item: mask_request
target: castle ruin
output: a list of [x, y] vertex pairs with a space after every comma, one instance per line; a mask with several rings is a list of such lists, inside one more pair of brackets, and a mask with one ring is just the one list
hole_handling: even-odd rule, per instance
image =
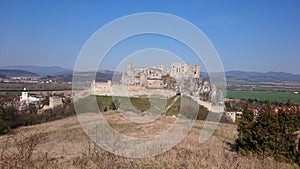
[[210, 97], [211, 87], [208, 82], [204, 81], [200, 79], [200, 65], [189, 65], [182, 63], [172, 63], [169, 70], [165, 65], [157, 65], [150, 68], [133, 67], [131, 63], [129, 63], [127, 68], [127, 72], [122, 74], [122, 76], [120, 80], [104, 82], [97, 82], [93, 81], [91, 85], [91, 89], [93, 94], [98, 95], [103, 95], [107, 96], [116, 95], [120, 96], [141, 97], [151, 95], [156, 95], [159, 97], [168, 98], [180, 94], [189, 95], [204, 101], [208, 101]]
[[129, 85], [145, 87], [147, 88], [154, 89], [170, 88], [170, 80], [167, 79], [170, 79], [179, 80], [183, 78], [200, 79], [200, 66], [198, 65], [189, 65], [182, 63], [172, 63], [170, 69], [168, 69], [163, 65], [158, 65], [154, 66], [151, 68], [144, 68], [132, 67], [132, 63], [129, 63], [127, 69], [127, 73], [122, 74], [121, 84], [125, 85]]

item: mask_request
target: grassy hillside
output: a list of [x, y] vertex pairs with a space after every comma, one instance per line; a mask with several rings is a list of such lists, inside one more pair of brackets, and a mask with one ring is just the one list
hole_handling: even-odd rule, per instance
[[[129, 99], [126, 97], [117, 97], [113, 98], [116, 99], [123, 104], [131, 104], [138, 110], [143, 112], [144, 111], [148, 110], [150, 107], [151, 106], [148, 98], [129, 98]], [[100, 111], [104, 111], [105, 107], [108, 108], [109, 108], [111, 103], [112, 103], [113, 99], [111, 96], [96, 96], [97, 102], [99, 106], [100, 110]]]
[[[191, 131], [184, 140], [170, 150], [157, 156], [140, 159], [123, 158], [110, 153], [93, 144], [85, 134], [77, 120], [76, 115], [68, 118], [39, 125], [20, 128], [14, 131], [12, 135], [0, 136], [0, 146], [1, 151], [0, 160], [0, 165], [3, 168], [15, 168], [20, 165], [23, 168], [229, 168], [235, 168], [240, 169], [249, 168], [263, 168], [268, 169], [279, 168], [286, 169], [293, 168], [293, 165], [277, 162], [270, 158], [259, 158], [242, 156], [233, 151], [230, 146], [237, 136], [236, 125], [220, 124], [217, 129], [209, 139], [203, 144], [198, 143], [198, 139], [200, 130], [204, 125], [204, 121], [197, 121]], [[175, 119], [171, 117], [163, 116], [158, 119], [153, 123], [149, 124], [136, 124], [126, 119], [116, 112], [109, 111], [103, 115], [111, 126], [123, 134], [136, 137], [150, 137], [161, 133], [172, 125]], [[92, 113], [80, 114], [87, 119], [94, 119]], [[25, 148], [30, 144], [32, 149]], [[22, 160], [24, 156], [27, 160]]]
[[[197, 120], [188, 135], [177, 145], [170, 150], [156, 156], [140, 159], [126, 158], [118, 156], [104, 150], [93, 143], [86, 134], [77, 119], [86, 119], [89, 124], [100, 116], [96, 113], [84, 113], [79, 115], [38, 125], [23, 127], [13, 130], [10, 135], [6, 135], [0, 136], [0, 168], [80, 168], [182, 168], [235, 168], [239, 169], [250, 168], [264, 168], [268, 169], [279, 168], [286, 169], [298, 167], [293, 164], [280, 163], [271, 158], [267, 158], [248, 156], [242, 156], [236, 152], [233, 145], [234, 141], [237, 137], [237, 125], [220, 123], [209, 139], [201, 145], [198, 141], [199, 134], [204, 125], [204, 121]], [[136, 123], [123, 116], [123, 114], [116, 111], [109, 110], [102, 113], [105, 119], [112, 128], [124, 135], [131, 137], [136, 137], [147, 138], [156, 136], [163, 133], [173, 125], [176, 119], [170, 116], [160, 116], [152, 122], [146, 123]], [[181, 102], [189, 102], [190, 105], [194, 104], [184, 97], [177, 96], [167, 100], [155, 99], [152, 101], [157, 102], [166, 101], [167, 113], [178, 113], [177, 109]], [[146, 110], [150, 105], [148, 98], [130, 98], [129, 101], [137, 110]], [[111, 105], [112, 97], [106, 96], [90, 96], [90, 98], [96, 98], [100, 108]], [[193, 110], [191, 107], [180, 107], [187, 113]], [[201, 107], [199, 112], [204, 111]], [[126, 99], [121, 97], [119, 100]], [[86, 103], [84, 106], [89, 107]]]
[[[180, 110], [182, 105], [181, 104], [182, 97], [180, 96], [174, 96], [172, 97], [167, 99], [155, 98], [150, 98], [152, 99], [146, 98], [136, 98], [130, 97], [132, 98], [122, 97], [114, 97], [114, 99], [118, 100], [122, 109], [130, 110], [135, 111], [144, 112], [148, 110], [153, 111], [149, 109], [151, 108], [151, 103], [155, 107], [162, 111], [165, 115], [171, 116], [173, 115], [177, 116]], [[112, 104], [113, 98], [110, 96], [90, 96], [92, 97], [96, 97], [97, 103], [99, 105], [99, 109], [103, 112], [105, 108], [109, 109], [110, 105]], [[207, 115], [208, 111], [203, 107], [200, 106], [199, 111], [201, 114], [201, 119], [205, 119]], [[198, 104], [188, 98], [184, 99], [189, 101], [187, 102], [192, 102], [198, 106]]]

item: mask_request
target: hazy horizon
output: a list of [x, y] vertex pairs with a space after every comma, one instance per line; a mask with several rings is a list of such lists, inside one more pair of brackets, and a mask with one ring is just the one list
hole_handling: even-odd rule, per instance
[[[34, 67], [40, 67], [44, 68], [49, 67], [47, 68], [56, 67], [64, 69], [71, 71], [75, 71], [74, 70], [73, 68], [69, 68], [60, 66], [56, 66], [54, 65], [50, 66], [32, 65], [9, 65], [7, 66], [0, 66], [0, 70], [4, 70], [8, 68], [11, 70], [13, 70], [12, 67], [17, 67], [21, 66], [21, 67], [25, 66]], [[272, 72], [279, 73], [287, 73], [296, 75], [300, 75], [300, 73], [296, 73], [284, 71], [278, 71], [270, 70], [265, 71], [247, 70], [225, 70], [225, 72], [244, 72], [249, 73], [253, 72], [258, 73], [268, 73]], [[112, 69], [99, 69], [96, 71], [110, 71], [117, 72], [126, 73], [127, 70], [123, 69], [120, 71]], [[205, 70], [201, 70], [201, 67], [200, 69], [200, 73], [209, 73]], [[85, 72], [93, 72], [93, 70], [85, 70], [87, 71], [82, 71]], [[167, 66], [165, 67], [169, 69], [170, 67], [169, 65], [165, 65]], [[133, 67], [143, 67], [141, 66], [137, 66], [133, 65]], [[20, 68], [15, 70], [24, 70]], [[221, 73], [219, 72], [210, 72], [213, 73]]]

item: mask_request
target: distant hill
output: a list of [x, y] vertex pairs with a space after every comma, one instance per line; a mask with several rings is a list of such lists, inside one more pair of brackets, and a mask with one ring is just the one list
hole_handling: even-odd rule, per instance
[[[226, 74], [226, 79], [229, 84], [241, 84], [245, 85], [252, 84], [278, 83], [283, 83], [287, 82], [300, 83], [300, 74], [295, 74], [283, 72], [276, 72], [272, 71], [263, 73], [259, 72], [235, 71], [228, 71], [224, 74]], [[16, 66], [8, 66], [0, 67], [0, 77], [11, 76], [38, 76], [48, 78], [50, 78], [46, 76], [50, 76], [58, 81], [65, 82], [71, 82], [73, 77], [73, 70], [68, 69], [56, 66], [47, 67], [45, 66], [32, 66], [18, 65]], [[109, 70], [99, 70], [96, 77], [96, 81], [102, 82], [113, 79], [112, 78], [115, 73], [117, 79], [121, 79], [121, 72], [116, 72]], [[207, 72], [200, 72], [200, 78], [209, 81], [209, 77]], [[212, 76], [219, 76], [219, 73], [211, 73]], [[90, 72], [84, 72], [81, 74], [92, 73]]]
[[[299, 74], [295, 74], [283, 72], [276, 72], [272, 71], [263, 73], [259, 72], [236, 71], [226, 71], [225, 74], [227, 82], [231, 84], [245, 84], [243, 85], [252, 84], [262, 84], [271, 82], [276, 83], [284, 83], [289, 82], [300, 83], [300, 76]], [[202, 79], [209, 80], [209, 76], [207, 72], [201, 72], [200, 76], [201, 78]], [[213, 73], [210, 75], [214, 76], [218, 76], [221, 74], [217, 73]]]
[[43, 66], [36, 66], [18, 65], [15, 65], [11, 66], [6, 66], [0, 67], [0, 69], [11, 70], [22, 70], [34, 73], [40, 76], [46, 76], [51, 75], [49, 76], [64, 74], [71, 74], [73, 71], [69, 69], [64, 68], [56, 66], [49, 66], [51, 67]]
[[6, 78], [6, 75], [0, 72], [0, 78]]
[[38, 77], [39, 75], [35, 73], [23, 70], [8, 70], [0, 69], [0, 76], [9, 77]]
[[[118, 81], [121, 80], [122, 74], [118, 73], [115, 74], [115, 76], [113, 71], [98, 71], [96, 74], [95, 82], [107, 82], [108, 80], [112, 80], [112, 79], [114, 75], [114, 80]], [[52, 80], [62, 82], [72, 82], [73, 78], [73, 74], [62, 74], [60, 75], [44, 77], [43, 79], [51, 78]], [[84, 81], [84, 77], [91, 77], [88, 75], [92, 75], [94, 73], [92, 72], [81, 72], [83, 73], [79, 73], [80, 76], [81, 74]], [[91, 78], [87, 78], [86, 80], [90, 79]]]
[[272, 71], [264, 73], [257, 72], [253, 72], [233, 71], [228, 71], [227, 73], [226, 71], [226, 76], [227, 80], [235, 81], [239, 81], [245, 83], [245, 82], [250, 83], [260, 83], [273, 82], [278, 83], [289, 82], [293, 82], [300, 83], [300, 76], [299, 74], [295, 74], [282, 72], [276, 72]]
[[[280, 83], [289, 82], [293, 82], [300, 83], [300, 75], [282, 72], [268, 72], [264, 73], [258, 72], [235, 71], [234, 71], [227, 71], [229, 72], [225, 72], [226, 79], [228, 83], [235, 84], [245, 84], [243, 85], [252, 84], [262, 84], [271, 82]], [[97, 72], [96, 81], [101, 82], [108, 81], [106, 80], [111, 80], [114, 74], [114, 72], [117, 79], [121, 79], [121, 73], [115, 73], [115, 72], [107, 70], [102, 70]], [[207, 72], [201, 72], [200, 74], [200, 78], [209, 81], [209, 76]], [[211, 76], [220, 76], [220, 73], [211, 73]]]
[[98, 73], [111, 74], [119, 74], [121, 73], [110, 70], [98, 70]]

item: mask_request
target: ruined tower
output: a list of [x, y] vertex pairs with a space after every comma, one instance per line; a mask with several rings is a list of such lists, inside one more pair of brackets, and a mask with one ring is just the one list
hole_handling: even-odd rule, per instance
[[200, 78], [200, 66], [198, 65], [189, 65], [182, 63], [172, 63], [171, 65], [170, 76], [176, 79], [187, 78]]
[[127, 69], [127, 75], [129, 76], [133, 76], [134, 73], [133, 72], [132, 63], [129, 63]]

